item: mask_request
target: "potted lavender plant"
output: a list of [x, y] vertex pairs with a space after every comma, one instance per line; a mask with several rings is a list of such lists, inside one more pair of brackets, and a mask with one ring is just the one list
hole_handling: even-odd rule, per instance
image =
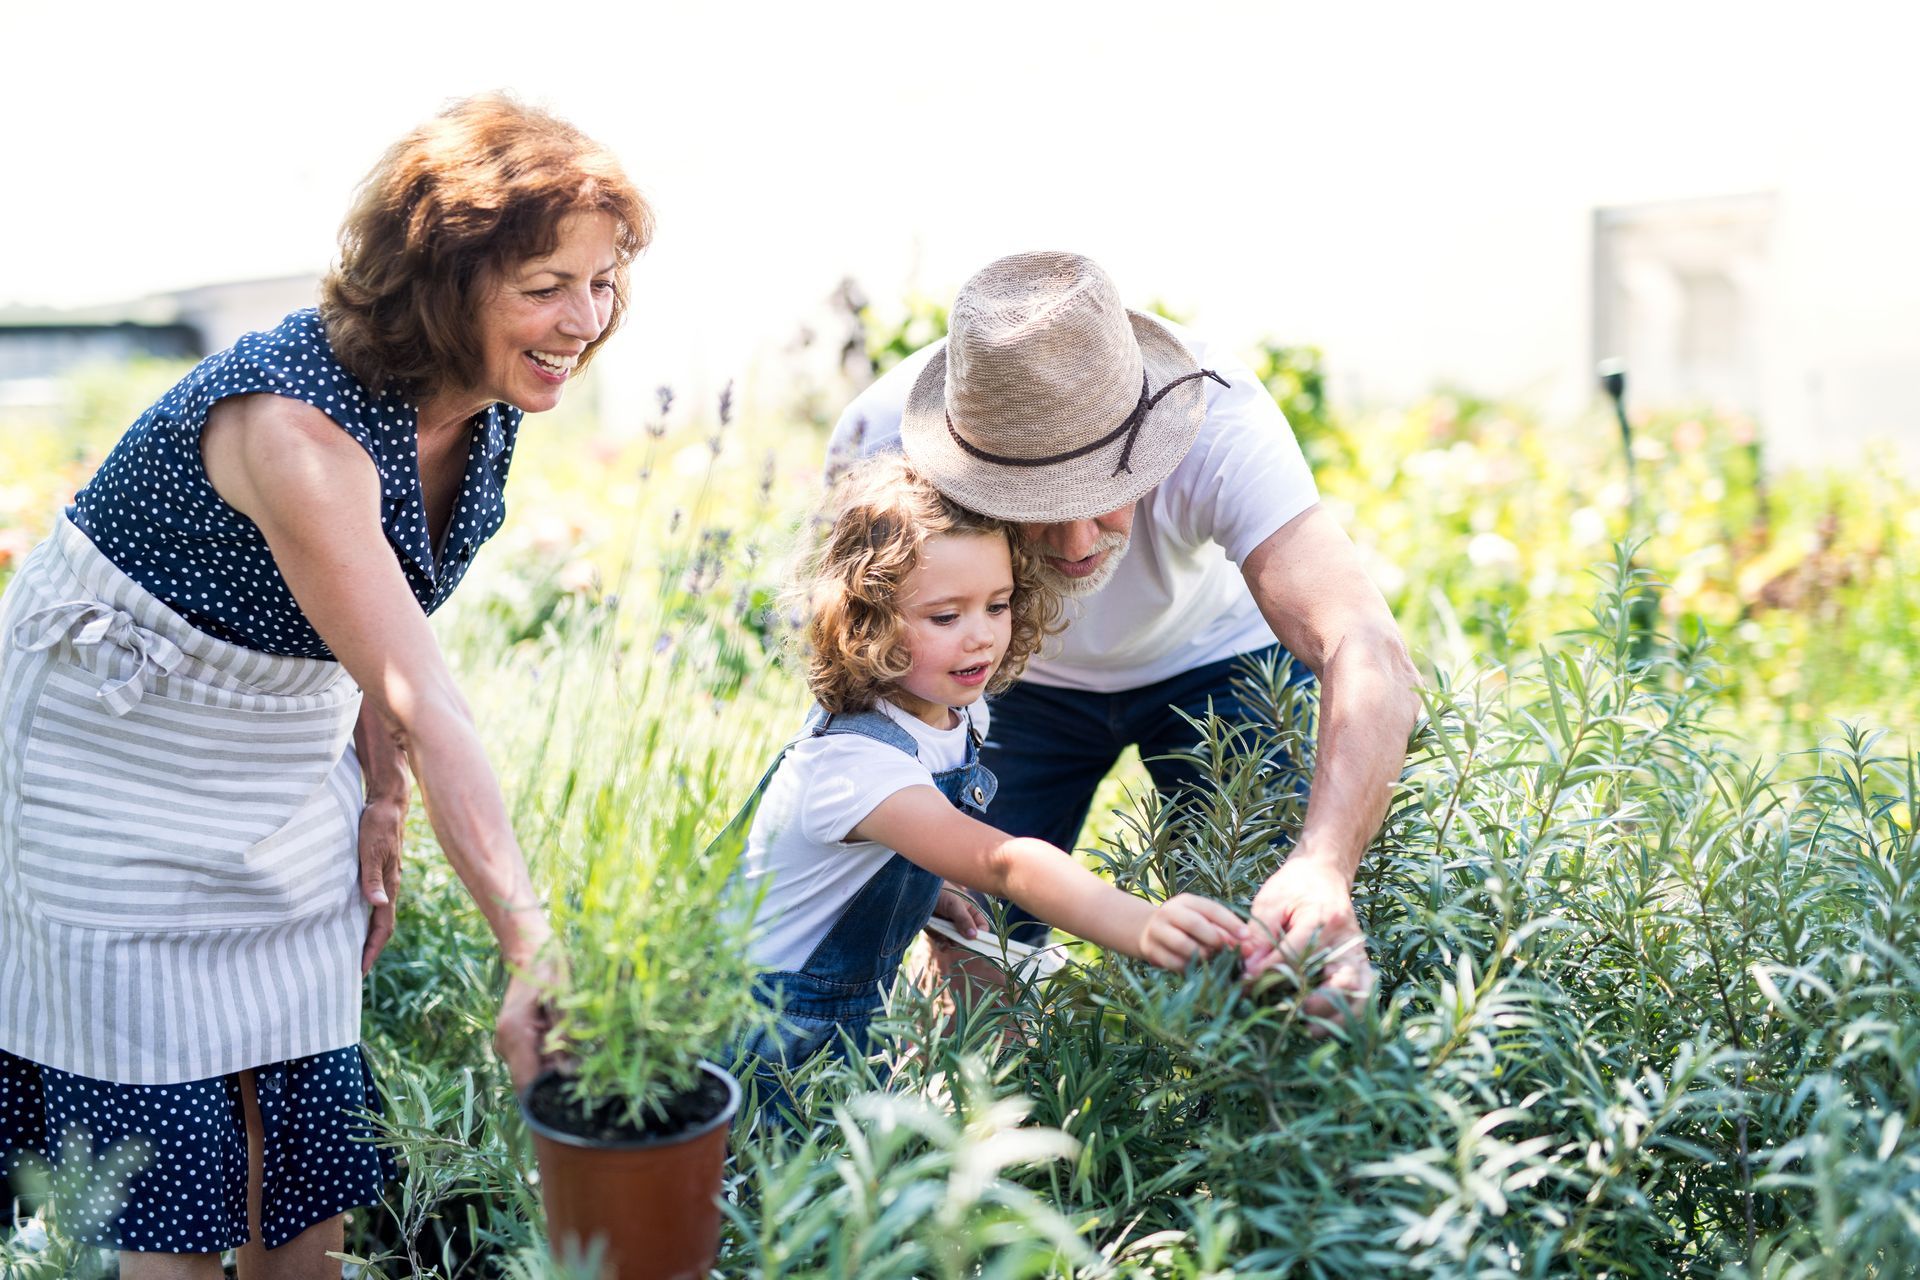
[[[744, 913], [728, 911], [729, 878], [739, 854], [738, 838], [706, 846], [697, 836], [698, 801], [682, 788], [671, 816], [643, 824], [595, 818], [566, 879], [567, 891], [554, 907], [556, 960], [568, 976], [552, 997], [557, 1022], [549, 1045], [560, 1064], [534, 1080], [520, 1100], [535, 1142], [552, 1249], [561, 1258], [598, 1250], [606, 1280], [676, 1280], [707, 1275], [718, 1246], [719, 1198], [728, 1127], [741, 1098], [738, 1083], [706, 1055], [722, 1055], [755, 1014]], [[619, 827], [646, 829], [644, 839], [619, 839]]]

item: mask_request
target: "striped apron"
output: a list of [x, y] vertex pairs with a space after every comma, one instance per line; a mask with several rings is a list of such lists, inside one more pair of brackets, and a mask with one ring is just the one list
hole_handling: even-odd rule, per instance
[[119, 570], [64, 516], [51, 536], [30, 554], [0, 601], [0, 1049], [59, 1070], [124, 1084], [174, 1084], [351, 1046], [360, 1039], [359, 957], [369, 912], [358, 894], [357, 838], [363, 783], [351, 740], [360, 690], [336, 662], [262, 654], [201, 633]]

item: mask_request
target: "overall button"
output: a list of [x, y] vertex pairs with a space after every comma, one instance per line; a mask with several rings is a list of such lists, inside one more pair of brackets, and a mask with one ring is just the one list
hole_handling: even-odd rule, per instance
[[983, 787], [976, 784], [971, 789], [971, 798], [977, 806], [984, 806], [985, 802], [985, 792]]

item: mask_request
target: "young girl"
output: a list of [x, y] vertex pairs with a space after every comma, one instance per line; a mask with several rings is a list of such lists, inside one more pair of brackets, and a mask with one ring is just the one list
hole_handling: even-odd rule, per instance
[[842, 1030], [861, 1043], [913, 939], [931, 917], [946, 881], [1011, 899], [1036, 915], [1100, 945], [1170, 969], [1243, 940], [1243, 923], [1223, 905], [1184, 894], [1157, 906], [1117, 889], [1049, 843], [1004, 835], [983, 820], [997, 783], [977, 759], [989, 722], [983, 695], [1009, 686], [1055, 623], [1060, 608], [1010, 526], [956, 507], [896, 455], [861, 463], [835, 489], [832, 524], [803, 571], [808, 681], [818, 703], [801, 734], [781, 752], [757, 790], [743, 864], [750, 892], [760, 892], [753, 957], [763, 969], [760, 997], [782, 1011], [781, 1026], [755, 1036], [750, 1051], [790, 1066], [825, 1048], [838, 1049]]

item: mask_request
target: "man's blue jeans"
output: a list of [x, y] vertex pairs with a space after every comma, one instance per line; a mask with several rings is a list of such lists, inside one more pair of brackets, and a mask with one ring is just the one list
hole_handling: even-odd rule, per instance
[[[1204, 787], [1208, 781], [1190, 760], [1161, 758], [1197, 745], [1201, 735], [1179, 713], [1204, 719], [1210, 703], [1214, 714], [1227, 721], [1250, 722], [1254, 715], [1234, 690], [1234, 681], [1254, 663], [1288, 656], [1278, 645], [1201, 666], [1149, 686], [1112, 693], [1091, 693], [1020, 682], [993, 700], [990, 733], [980, 760], [1000, 781], [986, 821], [1011, 835], [1035, 837], [1071, 851], [1087, 816], [1097, 788], [1128, 745], [1137, 747], [1158, 792], [1170, 802], [1185, 788]], [[1012, 903], [1006, 904], [1014, 938], [1028, 942], [1044, 941], [1046, 926]], [[1288, 683], [1300, 686], [1314, 679], [1310, 671], [1295, 661]]]

